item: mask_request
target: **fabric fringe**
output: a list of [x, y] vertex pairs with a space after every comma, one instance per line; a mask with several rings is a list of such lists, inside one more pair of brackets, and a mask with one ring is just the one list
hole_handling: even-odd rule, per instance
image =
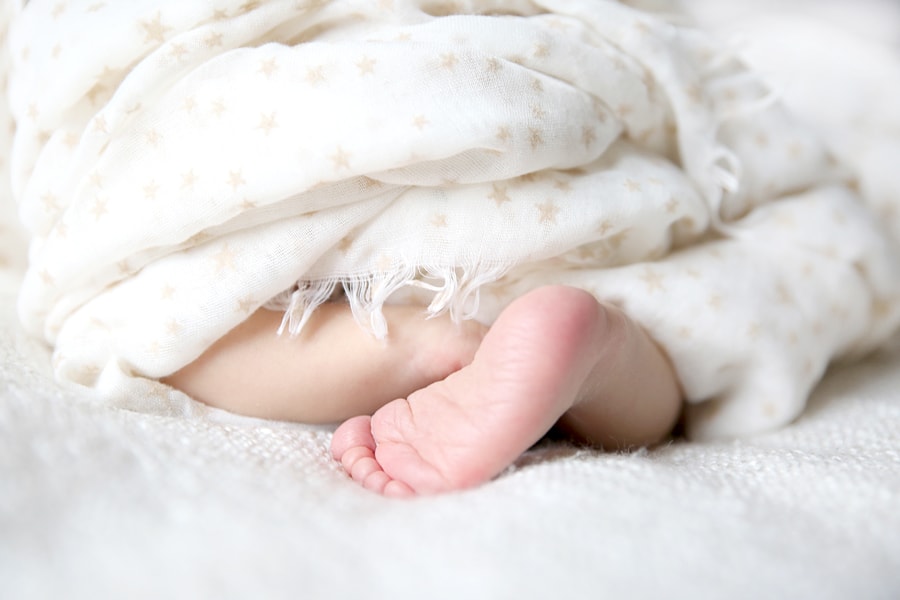
[[388, 334], [388, 324], [382, 309], [393, 294], [406, 287], [418, 288], [434, 295], [426, 309], [426, 318], [432, 318], [448, 312], [454, 322], [472, 319], [477, 315], [480, 304], [480, 290], [485, 285], [498, 280], [509, 271], [511, 265], [460, 268], [448, 267], [402, 267], [387, 273], [377, 273], [366, 277], [346, 278], [332, 278], [310, 281], [300, 281], [295, 290], [283, 294], [267, 303], [268, 308], [285, 310], [278, 334], [299, 335], [317, 308], [332, 297], [338, 284], [342, 286], [348, 303], [357, 322], [377, 339], [385, 339]]
[[[290, 295], [281, 324], [277, 334], [282, 335], [286, 329], [293, 335], [298, 334], [309, 320], [316, 308], [328, 300], [332, 295], [336, 286], [336, 281], [323, 280], [316, 282], [301, 282], [296, 289]], [[277, 306], [280, 302], [276, 299], [268, 304]]]

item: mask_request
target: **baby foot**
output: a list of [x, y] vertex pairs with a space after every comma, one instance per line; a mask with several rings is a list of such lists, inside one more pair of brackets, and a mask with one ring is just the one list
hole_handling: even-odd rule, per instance
[[472, 487], [496, 476], [530, 446], [540, 439], [574, 403], [599, 359], [606, 325], [602, 307], [587, 292], [567, 287], [540, 288], [511, 303], [488, 332], [471, 363], [442, 380], [382, 407], [372, 417], [358, 416], [343, 423], [334, 434], [331, 452], [353, 478], [367, 488], [391, 496], [436, 493]]

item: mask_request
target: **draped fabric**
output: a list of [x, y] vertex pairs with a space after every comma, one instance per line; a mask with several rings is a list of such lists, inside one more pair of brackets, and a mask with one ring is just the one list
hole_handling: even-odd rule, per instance
[[605, 0], [457, 1], [394, 0], [34, 1], [16, 9], [10, 31], [9, 101], [16, 126], [10, 162], [13, 192], [31, 239], [30, 262], [19, 302], [23, 323], [53, 346], [57, 377], [94, 387], [113, 401], [144, 379], [168, 375], [197, 357], [212, 343], [260, 307], [285, 311], [283, 335], [298, 332], [317, 305], [329, 300], [348, 301], [362, 327], [389, 340], [391, 325], [380, 312], [385, 302], [421, 302], [424, 313], [492, 321], [510, 300], [542, 283], [576, 285], [622, 307], [643, 324], [672, 359], [690, 403], [688, 429], [699, 438], [771, 429], [793, 419], [831, 359], [872, 349], [900, 322], [898, 254], [888, 226], [853, 187], [855, 171], [826, 147], [818, 131], [783, 110], [773, 91], [735, 58], [730, 47], [693, 28], [679, 15]]

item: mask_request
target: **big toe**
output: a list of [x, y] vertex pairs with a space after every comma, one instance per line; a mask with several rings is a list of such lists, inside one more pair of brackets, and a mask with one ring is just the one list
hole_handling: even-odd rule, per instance
[[340, 462], [344, 456], [349, 450], [360, 447], [367, 448], [373, 452], [376, 448], [376, 444], [371, 431], [371, 417], [363, 415], [352, 418], [341, 424], [334, 433], [332, 438], [331, 447], [332, 456]]

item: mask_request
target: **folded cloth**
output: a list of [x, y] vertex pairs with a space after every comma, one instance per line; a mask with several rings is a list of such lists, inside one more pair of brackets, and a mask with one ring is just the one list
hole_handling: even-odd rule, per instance
[[11, 160], [13, 192], [32, 240], [29, 265], [19, 301], [25, 327], [53, 344], [57, 377], [97, 388], [110, 399], [127, 393], [132, 382], [174, 373], [261, 306], [285, 310], [284, 330], [296, 334], [317, 306], [342, 289], [359, 322], [377, 336], [390, 335], [381, 309], [385, 302], [422, 302], [428, 311], [490, 322], [511, 299], [535, 286], [553, 282], [577, 285], [629, 310], [670, 354], [690, 402], [689, 429], [698, 438], [745, 433], [782, 425], [796, 416], [830, 360], [879, 345], [900, 322], [900, 278], [895, 241], [848, 183], [854, 174], [829, 153], [814, 131], [788, 115], [756, 76], [735, 59], [732, 50], [667, 13], [601, 0], [466, 1], [384, 0], [140, 1], [41, 3], [18, 6], [10, 31], [10, 105], [17, 124]]

